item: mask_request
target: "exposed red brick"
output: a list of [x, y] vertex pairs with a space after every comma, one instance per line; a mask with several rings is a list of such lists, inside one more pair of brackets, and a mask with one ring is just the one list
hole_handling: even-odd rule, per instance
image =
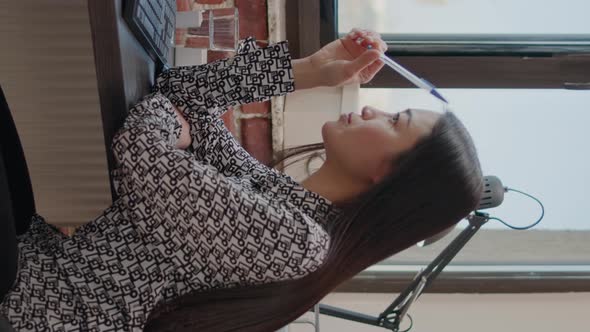
[[190, 37], [186, 39], [185, 47], [198, 48], [208, 48], [209, 46], [209, 38], [207, 37]]
[[254, 118], [250, 119], [241, 119], [241, 142], [243, 147], [254, 157], [266, 165], [271, 165], [272, 161], [272, 141], [271, 134], [272, 136], [270, 119], [266, 118]]
[[266, 0], [235, 0], [235, 5], [238, 9], [239, 13], [239, 26], [240, 40], [249, 36], [253, 36], [257, 39], [265, 40], [268, 39], [267, 22], [267, 13]]
[[209, 21], [208, 19], [204, 19], [199, 27], [190, 27], [187, 29], [189, 34], [199, 36], [209, 36], [209, 26], [208, 28]]
[[222, 33], [215, 33], [214, 38], [214, 46], [212, 47], [219, 49], [236, 49], [236, 41], [232, 36], [228, 36]]
[[269, 100], [264, 102], [257, 103], [253, 103], [242, 105], [241, 109], [243, 113], [250, 114], [266, 114], [270, 113], [270, 104]]
[[224, 2], [226, 0], [196, 0], [197, 3], [202, 4], [220, 4]]
[[214, 15], [216, 17], [222, 16], [226, 16], [230, 15], [233, 16], [235, 12], [235, 8], [233, 7], [229, 7], [231, 8], [225, 8], [213, 9], [215, 10]]
[[263, 47], [263, 48], [268, 46], [268, 44], [269, 44], [267, 40], [261, 41], [262, 40], [257, 40], [256, 43], [259, 47]]
[[185, 36], [187, 33], [187, 29], [180, 28], [176, 28], [175, 31], [175, 45], [184, 45], [185, 41], [184, 43]]
[[208, 62], [212, 62], [217, 60], [226, 58], [234, 56], [235, 53], [234, 52], [224, 51], [214, 51], [208, 50], [207, 53], [207, 60]]
[[230, 107], [229, 107], [227, 112], [224, 113], [221, 118], [222, 118], [226, 127], [233, 135], [237, 137], [237, 136], [234, 119], [235, 115], [234, 114], [234, 109]]
[[190, 11], [192, 10], [192, 6], [193, 0], [176, 0], [177, 11]]

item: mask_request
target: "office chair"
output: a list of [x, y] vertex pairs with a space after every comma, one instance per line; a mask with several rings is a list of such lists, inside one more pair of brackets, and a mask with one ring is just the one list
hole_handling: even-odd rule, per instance
[[18, 249], [16, 243], [16, 236], [24, 233], [28, 230], [32, 218], [36, 211], [31, 183], [25, 158], [17, 131], [1, 86], [0, 87], [0, 300], [4, 297], [15, 281], [17, 270]]

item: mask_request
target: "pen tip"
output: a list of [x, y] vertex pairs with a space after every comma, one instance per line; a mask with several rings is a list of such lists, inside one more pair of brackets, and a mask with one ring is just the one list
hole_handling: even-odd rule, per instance
[[434, 89], [432, 89], [431, 92], [432, 96], [433, 95], [447, 104], [450, 103], [447, 100]]

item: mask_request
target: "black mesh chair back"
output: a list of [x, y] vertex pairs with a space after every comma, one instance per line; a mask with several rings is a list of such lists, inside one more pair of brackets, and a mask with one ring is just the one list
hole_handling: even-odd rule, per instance
[[16, 236], [24, 233], [28, 230], [32, 218], [35, 213], [35, 206], [33, 192], [26, 162], [18, 134], [3, 91], [0, 85], [0, 299], [4, 298], [7, 291], [11, 288], [16, 276], [18, 252], [16, 242]]

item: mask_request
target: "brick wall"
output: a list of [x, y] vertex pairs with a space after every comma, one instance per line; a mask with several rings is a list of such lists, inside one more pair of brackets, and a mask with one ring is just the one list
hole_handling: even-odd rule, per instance
[[[226, 125], [249, 153], [262, 162], [268, 165], [272, 162], [272, 136], [270, 102], [243, 105], [229, 110], [224, 114], [223, 119]], [[237, 7], [239, 14], [239, 26], [240, 40], [250, 36], [254, 36], [262, 47], [268, 43], [267, 10], [266, 0], [177, 0], [177, 7], [178, 11], [214, 8], [224, 8]], [[234, 52], [208, 51], [207, 58], [208, 62], [227, 57], [232, 56]]]

